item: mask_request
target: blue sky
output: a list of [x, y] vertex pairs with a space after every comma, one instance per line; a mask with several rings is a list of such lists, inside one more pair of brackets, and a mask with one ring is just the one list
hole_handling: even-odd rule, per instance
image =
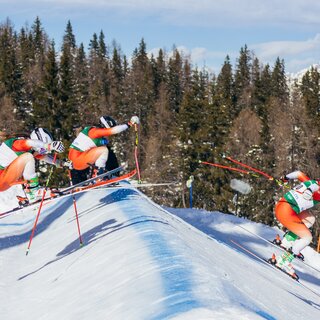
[[94, 32], [98, 33], [103, 30], [108, 45], [114, 40], [119, 44], [126, 55], [130, 56], [141, 40], [145, 39], [148, 51], [157, 53], [160, 47], [169, 54], [174, 45], [192, 58], [193, 64], [201, 68], [205, 66], [218, 74], [227, 54], [231, 57], [231, 62], [235, 64], [241, 47], [246, 44], [250, 50], [254, 52], [261, 62], [273, 64], [278, 56], [285, 60], [286, 72], [295, 73], [313, 64], [319, 63], [320, 57], [320, 1], [310, 0], [151, 0], [0, 0], [0, 22], [2, 23], [9, 17], [18, 32], [22, 26], [32, 24], [38, 15], [45, 30], [51, 39], [55, 40], [57, 48], [59, 50], [68, 19], [70, 20], [76, 37], [77, 44], [83, 42], [86, 49]]

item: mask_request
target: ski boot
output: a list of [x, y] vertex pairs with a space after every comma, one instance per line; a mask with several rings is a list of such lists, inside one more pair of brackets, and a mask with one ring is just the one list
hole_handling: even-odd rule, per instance
[[40, 187], [38, 179], [38, 177], [34, 177], [36, 178], [30, 180], [25, 187], [25, 190], [24, 190], [29, 203], [30, 204], [34, 203], [40, 200], [42, 197], [45, 189]]
[[275, 266], [283, 271], [292, 277], [293, 279], [298, 280], [299, 278], [294, 269], [292, 263], [291, 263], [294, 259], [295, 258], [293, 254], [288, 252], [284, 252], [277, 260]]
[[276, 265], [277, 260], [276, 259], [276, 255], [273, 253], [272, 257], [268, 259], [268, 263], [273, 264], [271, 265]]
[[281, 246], [282, 242], [279, 233], [278, 235], [277, 233], [276, 238], [271, 242], [279, 246]]
[[18, 201], [18, 204], [20, 208], [27, 206], [29, 203], [29, 201], [27, 197], [19, 196], [17, 195], [16, 197]]
[[[94, 166], [93, 171], [92, 177], [96, 177], [102, 174], [107, 172], [107, 171], [105, 167], [98, 167]], [[108, 180], [113, 177], [111, 176], [112, 177], [108, 176], [105, 176], [100, 179], [96, 181], [104, 181]]]
[[293, 246], [294, 243], [298, 238], [299, 237], [290, 231], [287, 231], [282, 240], [281, 247], [286, 250], [289, 251], [290, 251]]
[[293, 254], [295, 258], [297, 258], [303, 261], [304, 261], [304, 255], [300, 252], [298, 255], [294, 254]]

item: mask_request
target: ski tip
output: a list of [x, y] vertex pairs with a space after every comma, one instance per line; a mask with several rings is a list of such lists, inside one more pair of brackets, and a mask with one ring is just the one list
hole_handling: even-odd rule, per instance
[[27, 257], [29, 253], [29, 249], [27, 249], [26, 254]]

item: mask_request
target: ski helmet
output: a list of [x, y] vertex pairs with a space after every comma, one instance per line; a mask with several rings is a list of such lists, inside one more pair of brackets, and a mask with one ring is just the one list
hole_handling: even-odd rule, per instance
[[37, 128], [33, 130], [30, 135], [30, 138], [35, 140], [39, 140], [45, 143], [49, 143], [53, 141], [53, 137], [49, 131], [43, 128]]
[[109, 116], [102, 116], [100, 119], [100, 124], [102, 127], [109, 128], [113, 127], [117, 125], [116, 121], [111, 117]]

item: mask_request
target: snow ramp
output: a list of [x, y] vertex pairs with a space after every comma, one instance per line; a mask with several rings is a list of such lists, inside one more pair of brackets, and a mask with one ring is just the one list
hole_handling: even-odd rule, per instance
[[[291, 280], [277, 271], [250, 258], [219, 240], [210, 237], [154, 203], [142, 193], [128, 184], [122, 183], [119, 188], [103, 188], [88, 191], [75, 195], [84, 246], [80, 247], [72, 197], [66, 197], [52, 201], [43, 207], [29, 254], [25, 254], [38, 207], [24, 209], [0, 219], [0, 320], [71, 319], [115, 320], [206, 319], [285, 319], [289, 311], [291, 319], [302, 319], [307, 314], [309, 320], [319, 318], [320, 302], [315, 302], [316, 296], [306, 292]], [[272, 283], [280, 278], [280, 285]]]

